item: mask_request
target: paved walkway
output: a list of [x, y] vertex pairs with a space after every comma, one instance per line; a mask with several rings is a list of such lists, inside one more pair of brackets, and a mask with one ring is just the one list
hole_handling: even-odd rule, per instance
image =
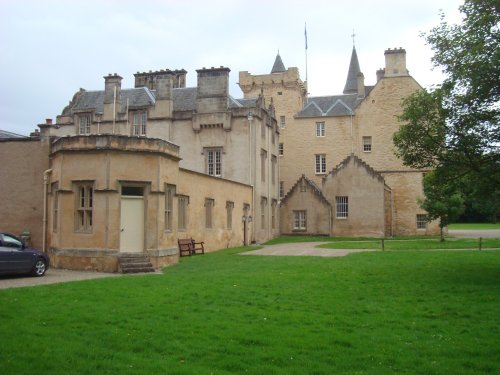
[[298, 243], [291, 243], [272, 245], [265, 246], [261, 249], [240, 253], [242, 255], [263, 255], [286, 256], [311, 256], [336, 257], [345, 256], [352, 253], [375, 251], [374, 249], [337, 249], [317, 248], [319, 245], [328, 243], [330, 242], [302, 242]]
[[[141, 273], [125, 275], [120, 273], [110, 273], [86, 271], [80, 271], [60, 269], [52, 269], [52, 268], [47, 271], [45, 275], [41, 277], [35, 277], [23, 275], [4, 276], [0, 276], [0, 289], [34, 286], [58, 283], [73, 281], [95, 279], [109, 277], [128, 277], [136, 275], [145, 275]], [[156, 272], [154, 273], [147, 273], [152, 275], [157, 274], [162, 272]]]
[[449, 236], [465, 238], [480, 238], [478, 237], [487, 238], [500, 238], [500, 230], [498, 229], [491, 229], [489, 230], [449, 230], [448, 233]]

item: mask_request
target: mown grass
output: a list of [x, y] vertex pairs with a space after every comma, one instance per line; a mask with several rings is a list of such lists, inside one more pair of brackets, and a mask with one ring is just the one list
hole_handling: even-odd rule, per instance
[[500, 222], [498, 223], [457, 223], [451, 224], [449, 225], [449, 229], [456, 230], [488, 230], [495, 229], [500, 230]]
[[[479, 250], [479, 239], [449, 239], [443, 242], [438, 239], [410, 239], [406, 240], [384, 239], [384, 251], [417, 250], [448, 250], [452, 249], [473, 250]], [[382, 250], [382, 240], [378, 239], [364, 240], [359, 241], [353, 239], [345, 241], [337, 241], [317, 246], [321, 248], [340, 249], [375, 249]], [[492, 239], [486, 238], [481, 240], [481, 250], [492, 249], [500, 249], [500, 239]]]
[[131, 276], [0, 291], [0, 368], [2, 374], [346, 374], [500, 374], [500, 251], [425, 252], [421, 251], [359, 253], [339, 258], [238, 256], [239, 248], [216, 253], [182, 259], [180, 264], [166, 269], [163, 275]]

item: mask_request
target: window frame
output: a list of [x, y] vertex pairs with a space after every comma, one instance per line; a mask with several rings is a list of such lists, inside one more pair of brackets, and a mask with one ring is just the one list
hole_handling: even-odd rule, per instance
[[169, 184], [165, 184], [165, 204], [164, 227], [165, 232], [173, 232], [173, 220], [174, 212], [173, 206], [174, 198], [176, 190], [176, 186]]
[[326, 131], [325, 121], [320, 121], [315, 123], [316, 137], [325, 137]]
[[307, 229], [307, 210], [293, 210], [293, 230], [296, 231], [306, 231]]
[[233, 224], [232, 226], [233, 220], [234, 201], [226, 201], [226, 226], [228, 230], [232, 230], [233, 228]]
[[283, 129], [286, 127], [286, 116], [280, 116], [280, 128]]
[[326, 174], [326, 154], [315, 154], [315, 174], [317, 175]]
[[204, 203], [205, 211], [205, 229], [213, 229], [214, 227], [214, 204], [215, 202], [213, 198], [205, 198], [205, 205]]
[[264, 182], [266, 181], [266, 173], [267, 155], [267, 151], [263, 149], [261, 149], [261, 181]]
[[[81, 135], [89, 135], [91, 131], [90, 132], [92, 121], [92, 115], [89, 113], [81, 113], [77, 115], [78, 119], [78, 134]], [[85, 118], [85, 121], [81, 121], [84, 120]]]
[[368, 153], [372, 152], [372, 137], [370, 136], [363, 136], [362, 138], [362, 142], [363, 152]]
[[218, 177], [222, 177], [222, 159], [223, 151], [222, 147], [213, 147], [209, 148], [205, 148], [204, 152], [205, 156], [205, 168], [206, 174], [211, 176]]
[[132, 112], [132, 135], [137, 136], [146, 136], [147, 134], [147, 110], [137, 110]]
[[91, 233], [93, 229], [93, 218], [94, 196], [94, 182], [79, 182], [75, 184], [76, 195], [75, 210], [75, 232], [82, 233]]
[[426, 230], [427, 228], [428, 221], [427, 219], [427, 215], [425, 214], [416, 214], [416, 229], [419, 230]]
[[265, 230], [266, 228], [266, 222], [267, 210], [267, 206], [268, 202], [267, 201], [267, 197], [261, 197], [261, 230]]
[[182, 195], [178, 195], [177, 198], [177, 212], [178, 210], [177, 217], [177, 230], [180, 231], [185, 231], [187, 230], [188, 222], [188, 214], [189, 196]]
[[348, 219], [349, 213], [349, 201], [348, 196], [335, 196], [335, 215], [336, 219], [339, 219], [343, 220]]

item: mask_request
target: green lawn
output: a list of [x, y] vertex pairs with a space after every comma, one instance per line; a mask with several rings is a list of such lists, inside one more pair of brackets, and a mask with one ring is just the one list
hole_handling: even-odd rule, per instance
[[[384, 249], [387, 251], [418, 250], [436, 250], [459, 249], [470, 249], [479, 250], [479, 239], [448, 239], [442, 242], [438, 239], [410, 239], [406, 240], [388, 239], [384, 239]], [[337, 241], [317, 246], [322, 248], [341, 249], [382, 249], [382, 242], [380, 239], [360, 240], [351, 240]], [[500, 249], [500, 239], [492, 239], [486, 238], [481, 240], [481, 249]]]
[[212, 254], [181, 259], [180, 264], [167, 268], [163, 275], [129, 276], [18, 289], [0, 290], [0, 370], [3, 374], [367, 374], [499, 374], [500, 368], [500, 251], [402, 251], [360, 253], [338, 258], [239, 256], [240, 249], [231, 249]]

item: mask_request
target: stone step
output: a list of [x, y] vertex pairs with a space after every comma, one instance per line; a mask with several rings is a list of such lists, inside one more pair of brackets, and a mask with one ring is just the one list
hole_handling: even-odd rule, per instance
[[137, 273], [142, 273], [155, 272], [155, 270], [151, 267], [132, 267], [128, 268], [129, 267], [122, 269], [122, 273], [124, 274]]
[[118, 258], [119, 268], [122, 273], [133, 273], [152, 272], [156, 272], [152, 265], [148, 257], [142, 254], [121, 254]]

